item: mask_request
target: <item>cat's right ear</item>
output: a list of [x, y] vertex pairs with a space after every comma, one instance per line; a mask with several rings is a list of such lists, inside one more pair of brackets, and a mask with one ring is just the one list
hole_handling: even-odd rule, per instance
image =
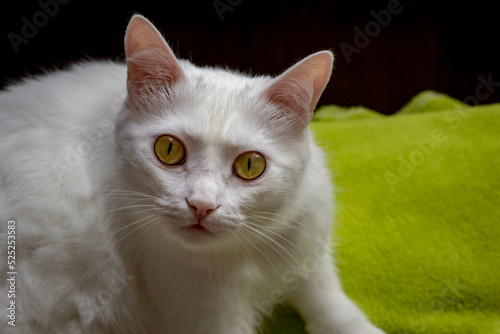
[[134, 15], [130, 21], [127, 30], [125, 38], [125, 48], [127, 67], [127, 89], [130, 97], [147, 94], [152, 91], [156, 91], [162, 87], [167, 88], [178, 82], [184, 76], [175, 56], [163, 37], [150, 21], [140, 15]]

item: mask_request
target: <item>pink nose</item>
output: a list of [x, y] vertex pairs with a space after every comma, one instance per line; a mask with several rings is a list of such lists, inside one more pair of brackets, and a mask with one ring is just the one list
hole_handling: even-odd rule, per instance
[[197, 218], [199, 224], [208, 214], [209, 214], [218, 208], [218, 206], [213, 203], [201, 201], [194, 200], [190, 201], [186, 199], [187, 202], [189, 206], [193, 209], [195, 213], [195, 217]]

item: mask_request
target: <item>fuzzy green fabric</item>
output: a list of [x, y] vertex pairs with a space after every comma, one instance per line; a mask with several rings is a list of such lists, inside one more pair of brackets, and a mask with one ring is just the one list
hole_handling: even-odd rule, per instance
[[[351, 108], [328, 106], [320, 108], [310, 126], [318, 142], [326, 151], [336, 187], [338, 207], [334, 231], [337, 264], [346, 291], [375, 323], [388, 333], [406, 334], [415, 333], [471, 333], [500, 334], [500, 104], [470, 107], [445, 95], [427, 91], [416, 96], [395, 115], [385, 116], [361, 107]], [[303, 322], [296, 312], [286, 307], [280, 307], [265, 322], [261, 334], [306, 334]]]

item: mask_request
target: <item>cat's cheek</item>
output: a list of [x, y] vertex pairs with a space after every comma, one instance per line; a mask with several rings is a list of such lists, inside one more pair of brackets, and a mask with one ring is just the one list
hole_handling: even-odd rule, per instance
[[188, 171], [186, 164], [171, 166], [166, 165], [156, 159], [152, 159], [148, 162], [150, 169], [151, 179], [155, 181], [155, 187], [160, 192], [163, 188], [170, 193], [177, 193], [185, 187]]
[[182, 180], [184, 180], [187, 175], [188, 170], [185, 165], [171, 166], [165, 165], [160, 162], [153, 161], [155, 168], [155, 173], [158, 178], [165, 180], [168, 184], [172, 184], [172, 182], [178, 183]]

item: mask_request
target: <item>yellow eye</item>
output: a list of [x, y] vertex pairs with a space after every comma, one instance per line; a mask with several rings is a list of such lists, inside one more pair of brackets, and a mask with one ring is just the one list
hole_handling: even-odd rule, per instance
[[168, 135], [162, 135], [156, 139], [154, 146], [154, 150], [157, 157], [160, 161], [167, 165], [178, 165], [184, 162], [185, 156], [185, 149], [182, 143], [176, 138], [172, 136]]
[[252, 180], [258, 178], [264, 171], [266, 167], [266, 161], [263, 155], [258, 152], [253, 151], [251, 152], [246, 152], [240, 155], [235, 161], [233, 165], [233, 168], [235, 175], [242, 179], [247, 180]]

